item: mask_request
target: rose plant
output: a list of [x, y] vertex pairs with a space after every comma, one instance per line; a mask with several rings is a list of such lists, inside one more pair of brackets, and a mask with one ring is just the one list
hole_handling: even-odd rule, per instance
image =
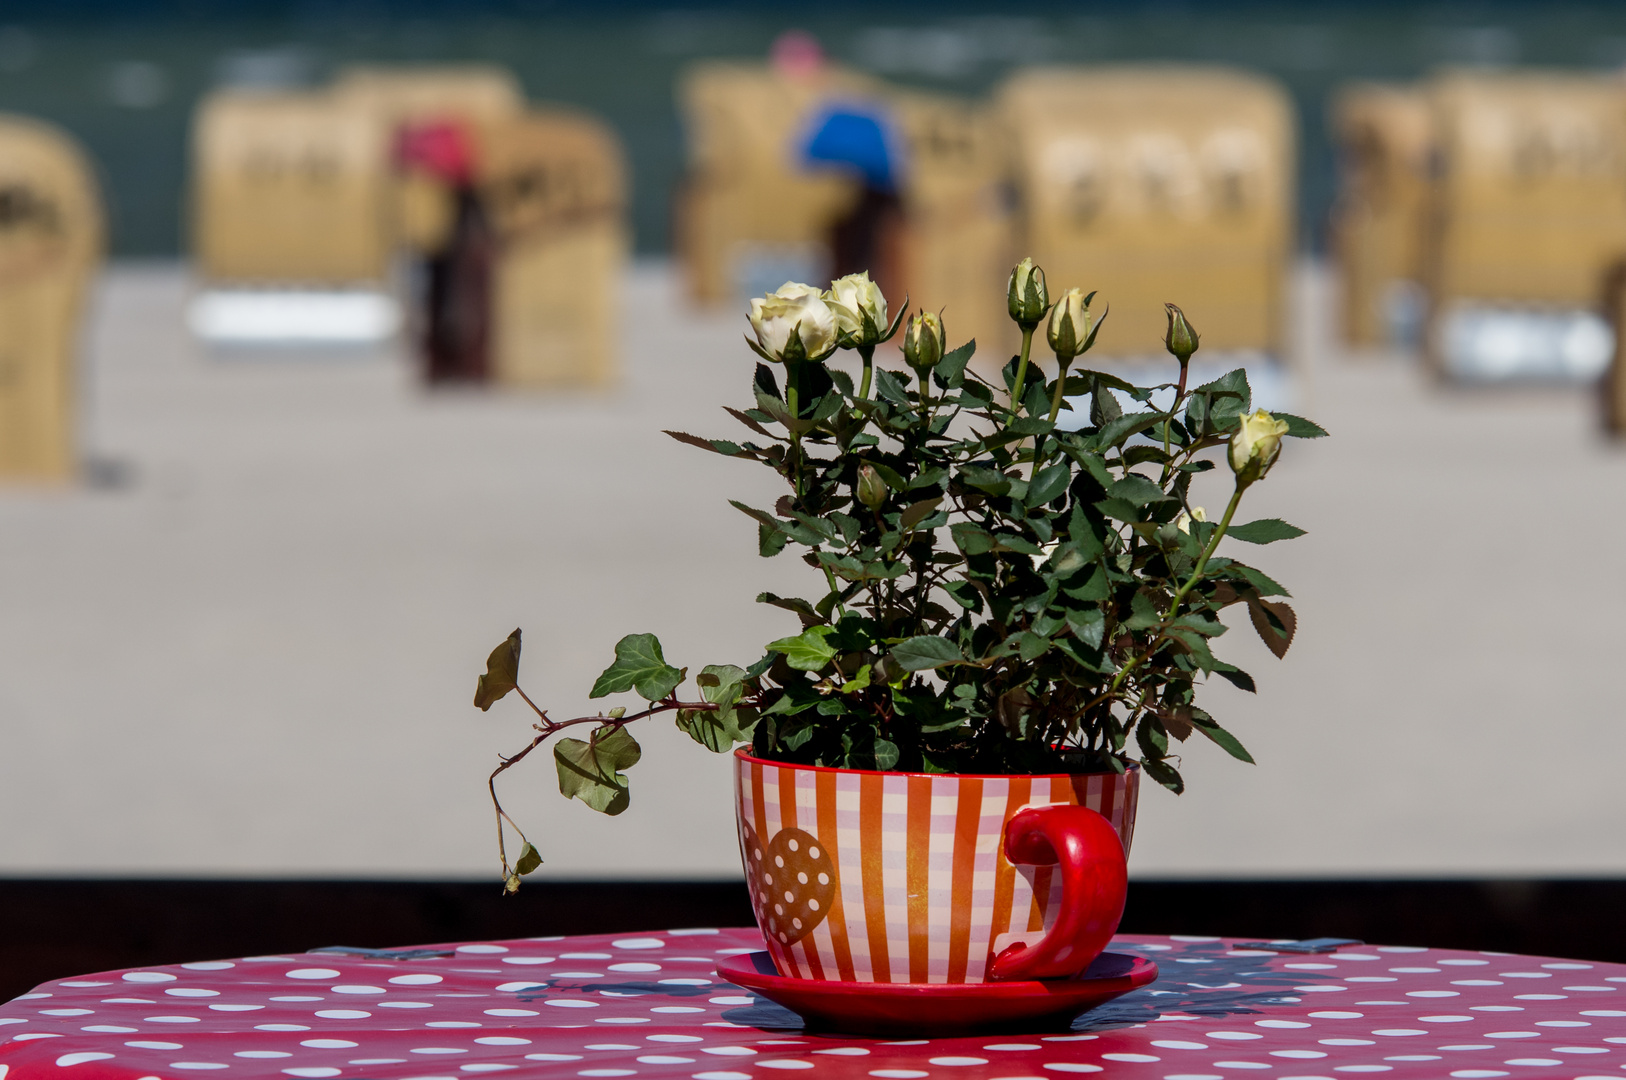
[[[887, 302], [865, 273], [839, 279], [826, 292], [794, 282], [751, 302], [749, 346], [758, 355], [748, 408], [725, 408], [751, 435], [740, 441], [667, 432], [683, 444], [774, 469], [787, 491], [771, 508], [731, 503], [755, 524], [761, 557], [795, 550], [814, 573], [808, 596], [758, 595], [797, 622], [747, 665], [709, 664], [690, 679], [650, 633], [624, 636], [588, 697], [632, 694], [643, 703], [555, 721], [518, 688], [519, 630], [492, 651], [474, 700], [482, 711], [513, 690], [536, 712], [533, 741], [498, 766], [489, 780], [507, 889], [542, 862], [529, 840], [511, 863], [495, 781], [500, 774], [566, 728], [585, 728], [587, 738], [559, 737], [553, 749], [560, 791], [610, 815], [629, 805], [627, 771], [642, 753], [627, 725], [664, 712], [706, 749], [726, 753], [742, 742], [763, 759], [859, 769], [988, 774], [1122, 771], [1134, 764], [1176, 794], [1183, 789], [1175, 746], [1199, 734], [1238, 759], [1253, 761], [1238, 739], [1196, 703], [1198, 683], [1216, 675], [1249, 692], [1254, 679], [1213, 653], [1227, 607], [1242, 609], [1274, 655], [1284, 655], [1297, 624], [1284, 588], [1260, 570], [1216, 551], [1223, 537], [1264, 545], [1303, 532], [1276, 518], [1233, 523], [1243, 493], [1269, 473], [1286, 438], [1326, 434], [1305, 418], [1256, 410], [1242, 369], [1192, 388], [1186, 378], [1199, 338], [1179, 308], [1169, 304], [1166, 347], [1179, 363], [1178, 382], [1144, 387], [1074, 363], [1093, 346], [1106, 316], [1081, 289], [1069, 289], [1052, 305], [1042, 269], [1025, 259], [1009, 277], [1008, 311], [1021, 330], [1021, 350], [989, 381], [970, 366], [975, 342], [947, 350], [941, 316], [928, 312], [889, 320]], [[1230, 498], [1217, 522], [1190, 501], [1193, 479], [1217, 467], [1216, 456], [1230, 465]], [[904, 371], [876, 366], [874, 351], [901, 331]], [[1032, 361], [1033, 340], [1041, 326], [1056, 363], [1051, 376]], [[853, 350], [862, 362], [858, 381], [827, 362], [839, 350]], [[1077, 426], [1061, 424], [1063, 403], [1088, 398], [1087, 414]]]

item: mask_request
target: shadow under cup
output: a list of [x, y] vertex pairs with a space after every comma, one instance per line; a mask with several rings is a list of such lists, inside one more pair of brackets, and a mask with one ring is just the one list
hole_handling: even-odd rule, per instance
[[[755, 914], [775, 966], [785, 977], [852, 982], [975, 983], [992, 979], [1070, 977], [1086, 968], [1112, 934], [1122, 913], [1125, 859], [1132, 838], [1140, 772], [1069, 775], [926, 775], [792, 765], [757, 759], [742, 750], [735, 753], [736, 810], [745, 869]], [[1063, 902], [1069, 878], [1074, 892], [1071, 905]], [[1045, 940], [1052, 930], [1069, 940]]]

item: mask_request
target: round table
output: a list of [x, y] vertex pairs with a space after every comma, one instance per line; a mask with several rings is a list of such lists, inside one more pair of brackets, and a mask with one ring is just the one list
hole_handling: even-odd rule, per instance
[[696, 1080], [767, 1080], [788, 1076], [906, 1080], [1068, 1076], [1085, 1072], [1150, 1080], [1342, 1078], [1371, 1074], [1388, 1078], [1621, 1077], [1626, 1069], [1626, 966], [1398, 946], [1347, 947], [1326, 955], [1277, 953], [1218, 938], [1120, 936], [1111, 949], [1156, 957], [1159, 981], [1086, 1014], [1066, 1032], [908, 1040], [806, 1033], [795, 1015], [717, 979], [716, 960], [763, 946], [756, 929], [690, 929], [654, 933], [468, 943], [368, 955], [314, 953], [177, 964], [57, 980], [0, 1007], [0, 1080], [186, 1080], [190, 1078], [466, 1078], [498, 1072], [521, 1077], [681, 1077]]

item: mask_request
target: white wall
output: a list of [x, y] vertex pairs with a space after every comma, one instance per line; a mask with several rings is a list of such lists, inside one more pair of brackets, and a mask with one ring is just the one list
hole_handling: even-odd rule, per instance
[[[85, 434], [92, 451], [132, 469], [125, 488], [0, 493], [0, 875], [495, 876], [496, 866], [485, 773], [528, 739], [526, 712], [511, 700], [482, 715], [468, 704], [486, 652], [517, 624], [526, 628], [523, 684], [560, 716], [579, 706], [622, 633], [656, 631], [675, 663], [747, 662], [790, 618], [750, 601], [760, 588], [793, 589], [808, 571], [797, 562], [756, 558], [754, 527], [724, 500], [772, 501], [768, 471], [670, 443], [661, 426], [727, 436], [734, 424], [717, 406], [746, 400], [751, 363], [740, 318], [684, 315], [661, 268], [641, 266], [628, 285], [625, 384], [606, 395], [424, 394], [398, 357], [210, 359], [180, 329], [187, 284], [177, 267], [126, 266], [110, 273], [96, 311]], [[1243, 624], [1218, 645], [1259, 679], [1257, 699], [1220, 684], [1209, 690], [1211, 711], [1245, 740], [1261, 764], [1236, 764], [1211, 745], [1190, 746], [1187, 796], [1147, 790], [1131, 866], [1138, 875], [1584, 874], [1626, 872], [1626, 731], [1616, 699], [1626, 596], [1626, 457], [1598, 441], [1589, 401], [1576, 392], [1448, 393], [1395, 359], [1350, 363], [1321, 343], [1297, 391], [1334, 439], [1289, 445], [1277, 470], [1250, 495], [1247, 516], [1283, 515], [1311, 535], [1246, 554], [1295, 592], [1300, 637], [1284, 663], [1273, 660]], [[636, 733], [645, 747], [628, 813], [611, 820], [558, 798], [546, 753], [507, 774], [504, 798], [561, 877], [700, 877], [738, 874], [726, 765], [660, 721]]]

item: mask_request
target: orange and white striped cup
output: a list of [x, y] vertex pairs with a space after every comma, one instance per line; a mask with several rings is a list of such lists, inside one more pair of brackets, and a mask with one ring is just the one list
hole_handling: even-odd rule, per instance
[[1133, 829], [1140, 770], [1120, 774], [983, 776], [881, 772], [785, 764], [754, 758], [743, 749], [735, 753], [737, 819], [752, 905], [777, 970], [786, 977], [862, 982], [962, 983], [992, 980], [1072, 977], [1085, 969], [1106, 945], [1121, 919], [1126, 885], [1125, 860]]

